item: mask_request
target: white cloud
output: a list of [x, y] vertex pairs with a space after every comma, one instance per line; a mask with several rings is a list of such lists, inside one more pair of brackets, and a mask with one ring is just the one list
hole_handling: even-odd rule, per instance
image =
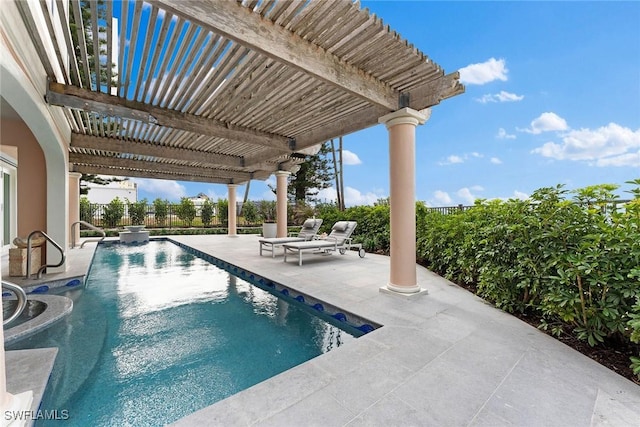
[[591, 162], [600, 167], [609, 166], [640, 166], [640, 129], [635, 131], [611, 122], [606, 126], [594, 130], [588, 129], [572, 130], [561, 136], [563, 142], [557, 143], [550, 141], [533, 150], [532, 153], [539, 154], [545, 157], [561, 160], [584, 161]]
[[438, 164], [443, 166], [448, 165], [454, 164], [463, 163], [470, 158], [483, 158], [484, 156], [483, 154], [476, 152], [472, 152], [470, 153], [466, 153], [461, 156], [457, 155], [450, 155], [443, 161], [438, 162]]
[[482, 85], [497, 80], [506, 81], [508, 70], [505, 66], [505, 60], [503, 59], [496, 60], [495, 58], [491, 58], [483, 63], [479, 63], [471, 64], [459, 70], [460, 74], [460, 80], [463, 84], [470, 85]]
[[141, 178], [132, 178], [132, 181], [137, 184], [138, 189], [152, 194], [152, 200], [156, 198], [165, 199], [172, 201], [178, 201], [181, 197], [185, 197], [187, 196], [185, 187], [174, 180], [165, 180]]
[[500, 160], [500, 159], [496, 157], [492, 157], [490, 160], [490, 161], [492, 164], [496, 164], [496, 165], [504, 163]]
[[434, 201], [438, 206], [447, 205], [452, 205], [453, 201], [447, 192], [439, 190], [434, 191]]
[[348, 150], [343, 149], [342, 154], [343, 164], [346, 165], [357, 165], [362, 163], [362, 162], [356, 154]]
[[477, 196], [473, 194], [471, 190], [477, 191], [479, 190], [476, 190], [472, 187], [471, 189], [466, 187], [459, 189], [456, 193], [457, 196], [462, 199], [462, 203], [469, 205], [472, 205], [478, 197]]
[[640, 151], [634, 153], [630, 153], [598, 160], [596, 163], [597, 166], [602, 167], [610, 166], [619, 167], [627, 166], [636, 167], [640, 167]]
[[543, 132], [552, 131], [563, 131], [569, 129], [566, 120], [556, 114], [552, 112], [545, 112], [531, 122], [531, 128], [520, 130], [533, 134], [539, 134]]
[[[374, 191], [363, 193], [352, 187], [346, 186], [344, 192], [345, 206], [368, 205], [372, 205], [379, 199], [387, 197], [380, 192]], [[330, 187], [320, 190], [318, 193], [317, 198], [322, 201], [331, 201], [335, 202], [337, 199], [337, 193], [334, 187]]]
[[525, 200], [529, 199], [529, 195], [523, 192], [521, 192], [517, 190], [515, 190], [512, 197], [511, 198], [523, 200]]
[[498, 139], [516, 139], [516, 135], [510, 134], [508, 134], [504, 128], [499, 128], [498, 133], [496, 136]]
[[450, 164], [463, 163], [464, 161], [465, 160], [461, 157], [456, 155], [452, 155], [448, 156], [445, 162], [441, 164]]
[[476, 102], [477, 101], [484, 104], [491, 102], [514, 102], [521, 101], [525, 97], [522, 95], [518, 95], [504, 91], [502, 91], [496, 94], [485, 94], [480, 98], [476, 98]]

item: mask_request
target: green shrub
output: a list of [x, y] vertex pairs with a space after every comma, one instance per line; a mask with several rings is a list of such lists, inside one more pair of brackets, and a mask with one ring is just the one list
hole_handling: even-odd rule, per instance
[[80, 220], [89, 223], [93, 224], [95, 212], [96, 212], [97, 208], [96, 204], [91, 204], [87, 197], [80, 197]]
[[248, 201], [242, 205], [242, 214], [247, 224], [253, 225], [258, 223], [258, 210], [254, 202]]
[[206, 226], [210, 226], [212, 221], [214, 209], [214, 205], [211, 201], [207, 199], [203, 204], [201, 211], [201, 220], [203, 225]]
[[184, 197], [182, 197], [180, 202], [181, 203], [175, 206], [175, 212], [179, 219], [183, 221], [186, 226], [190, 227], [192, 224], [196, 216], [196, 209], [195, 205], [191, 199]]
[[131, 202], [127, 199], [126, 199], [129, 217], [132, 225], [144, 225], [147, 211], [147, 200], [143, 199], [137, 202]]
[[125, 208], [124, 203], [117, 197], [104, 207], [103, 216], [103, 223], [108, 227], [116, 227], [122, 218], [124, 214]]
[[[417, 258], [423, 264], [453, 281], [475, 285], [479, 295], [509, 312], [531, 313], [542, 318], [540, 327], [558, 335], [571, 333], [593, 346], [605, 342], [640, 342], [640, 268], [640, 181], [629, 181], [634, 187], [630, 192], [636, 198], [621, 209], [615, 192], [617, 186], [609, 184], [586, 187], [570, 193], [561, 186], [542, 188], [533, 193], [529, 201], [478, 201], [472, 209], [444, 215], [417, 205]], [[636, 374], [640, 374], [640, 358], [633, 358], [632, 366]]]
[[259, 218], [264, 222], [275, 222], [277, 214], [276, 209], [276, 201], [270, 201], [264, 200], [259, 203], [259, 209], [258, 207], [259, 214]]
[[227, 225], [228, 223], [228, 211], [229, 205], [228, 200], [224, 199], [218, 199], [217, 204], [217, 214], [219, 222], [222, 225]]
[[169, 209], [169, 203], [167, 200], [163, 200], [157, 197], [153, 202], [154, 210], [154, 217], [156, 224], [161, 226], [165, 225]]

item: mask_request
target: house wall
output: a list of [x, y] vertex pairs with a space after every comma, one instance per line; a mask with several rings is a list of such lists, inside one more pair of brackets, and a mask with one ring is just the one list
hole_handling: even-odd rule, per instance
[[127, 198], [131, 202], [138, 202], [137, 198], [138, 196], [136, 187], [132, 185], [128, 187], [120, 186], [119, 183], [111, 183], [104, 186], [97, 185], [89, 186], [89, 190], [87, 196], [88, 200], [92, 203], [103, 204], [107, 204], [117, 197], [122, 201], [126, 203]]
[[[0, 18], [0, 96], [8, 103], [31, 133], [32, 137], [26, 139], [31, 142], [35, 139], [41, 150], [40, 156], [44, 155], [45, 163], [37, 170], [46, 172], [45, 184], [47, 189], [44, 195], [37, 190], [28, 205], [37, 207], [46, 206], [46, 223], [42, 229], [63, 247], [69, 247], [68, 184], [68, 152], [71, 130], [60, 107], [51, 107], [46, 103], [45, 98], [48, 81], [44, 63], [49, 62], [53, 68], [53, 78], [57, 81], [64, 81], [63, 70], [58, 66], [53, 42], [43, 22], [43, 12], [38, 1], [23, 2], [3, 1]], [[45, 48], [46, 58], [41, 57], [34, 46], [29, 30], [25, 27], [18, 5], [27, 7], [27, 13], [31, 14], [38, 30], [35, 36]], [[19, 152], [20, 181], [34, 179], [32, 175], [25, 175], [23, 159], [27, 159], [27, 155]], [[47, 252], [47, 263], [54, 264], [59, 261], [59, 254], [52, 250]], [[23, 202], [18, 204], [22, 212], [17, 216], [20, 225], [23, 221], [21, 217], [27, 204]], [[19, 225], [20, 234], [33, 225], [32, 221], [25, 226]], [[26, 148], [27, 152], [36, 153], [34, 146], [28, 143]], [[59, 268], [51, 268], [47, 272], [54, 272], [66, 269], [66, 265]], [[56, 2], [47, 2], [47, 8], [53, 7]], [[55, 15], [53, 21], [59, 20], [59, 16]], [[25, 183], [21, 183], [21, 188], [26, 188]]]
[[26, 238], [31, 231], [38, 230], [47, 230], [47, 186], [46, 165], [43, 151], [34, 136], [25, 123], [19, 120], [1, 120], [0, 125], [0, 145], [5, 146], [11, 146], [16, 149], [18, 162], [17, 175], [17, 213], [18, 217], [17, 232], [19, 237]]

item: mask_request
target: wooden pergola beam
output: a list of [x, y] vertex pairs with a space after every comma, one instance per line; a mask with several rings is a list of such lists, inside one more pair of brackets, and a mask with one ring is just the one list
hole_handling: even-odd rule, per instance
[[239, 184], [243, 182], [239, 181], [234, 182], [234, 180], [200, 175], [190, 175], [165, 172], [127, 169], [121, 169], [110, 167], [94, 165], [73, 165], [71, 168], [73, 172], [88, 174], [104, 175], [109, 176], [124, 176], [136, 178], [144, 178], [198, 182], [220, 184], [230, 184], [234, 183]]
[[145, 156], [151, 156], [169, 159], [200, 162], [215, 165], [231, 167], [242, 167], [244, 163], [241, 157], [198, 151], [182, 148], [177, 148], [166, 146], [161, 146], [148, 143], [131, 141], [73, 133], [71, 137], [70, 147], [77, 148], [100, 150], [121, 153], [126, 153]]
[[156, 172], [161, 171], [171, 173], [198, 176], [204, 176], [217, 177], [222, 179], [227, 178], [234, 180], [247, 181], [253, 178], [253, 174], [248, 172], [221, 170], [213, 167], [205, 166], [190, 166], [143, 160], [125, 159], [117, 157], [108, 157], [77, 153], [69, 153], [69, 162], [73, 163], [112, 167], [124, 169], [123, 174], [128, 169]]
[[280, 26], [274, 24], [267, 19], [234, 1], [155, 0], [150, 1], [168, 11], [238, 43], [252, 50], [299, 70], [304, 73], [361, 98], [372, 104], [386, 108], [387, 112], [399, 109], [399, 93], [375, 78], [354, 66], [342, 61], [338, 57], [303, 38]]
[[91, 91], [73, 86], [50, 82], [47, 90], [46, 99], [49, 104], [88, 111], [91, 111], [114, 117], [120, 117], [200, 134], [215, 137], [271, 148], [281, 153], [291, 152], [290, 142], [288, 138], [238, 126], [190, 114], [183, 113], [138, 102], [103, 93]]
[[[324, 142], [337, 137], [346, 135], [378, 124], [378, 118], [389, 113], [384, 107], [374, 105], [350, 114], [325, 126], [316, 128], [295, 136], [295, 144], [296, 150], [301, 150]], [[409, 106], [418, 111], [437, 105], [443, 100], [454, 96], [463, 93], [466, 88], [458, 82], [459, 74], [457, 71], [439, 78], [418, 87], [408, 94]], [[275, 157], [278, 153], [272, 150], [265, 150], [259, 154], [245, 158], [245, 166], [249, 167], [260, 162], [264, 159]]]

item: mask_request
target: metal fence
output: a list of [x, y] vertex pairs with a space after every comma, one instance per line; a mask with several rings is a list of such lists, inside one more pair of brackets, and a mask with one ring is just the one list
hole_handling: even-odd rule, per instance
[[440, 207], [426, 207], [427, 211], [432, 212], [438, 212], [442, 214], [450, 214], [458, 212], [460, 212], [473, 208], [473, 206], [465, 206], [461, 204], [460, 204], [456, 206]]
[[[179, 211], [179, 204], [168, 204], [166, 214], [163, 218], [157, 216], [153, 205], [149, 203], [146, 207], [143, 224], [148, 228], [173, 228], [196, 227], [220, 227], [227, 226], [226, 215], [221, 218], [217, 204], [214, 204], [213, 214], [210, 223], [205, 225], [202, 221], [202, 211], [201, 207], [196, 206], [196, 214], [191, 223], [180, 218]], [[109, 216], [104, 214], [109, 210], [109, 204], [98, 204], [93, 203], [81, 207], [80, 212], [80, 219], [101, 228], [119, 228], [131, 225], [143, 225], [141, 224], [134, 224], [132, 219], [135, 215], [130, 215], [129, 206], [125, 203], [123, 213], [119, 220], [115, 221], [115, 225], [110, 225], [106, 219]], [[262, 224], [262, 219], [258, 218], [252, 222], [247, 221], [245, 217], [241, 215], [242, 202], [237, 202], [236, 207], [236, 222], [238, 226], [257, 226]], [[225, 204], [224, 208], [225, 214], [228, 209]]]
[[[606, 201], [590, 203], [590, 204], [579, 202], [573, 202], [583, 207], [602, 210], [603, 212], [620, 211], [625, 209], [625, 205], [632, 201], [630, 200], [616, 200], [612, 201]], [[432, 212], [438, 212], [442, 214], [449, 214], [461, 212], [474, 208], [475, 205], [464, 205], [460, 204], [456, 206], [438, 207], [426, 207], [427, 211]], [[531, 203], [531, 207], [535, 205], [535, 203]]]

